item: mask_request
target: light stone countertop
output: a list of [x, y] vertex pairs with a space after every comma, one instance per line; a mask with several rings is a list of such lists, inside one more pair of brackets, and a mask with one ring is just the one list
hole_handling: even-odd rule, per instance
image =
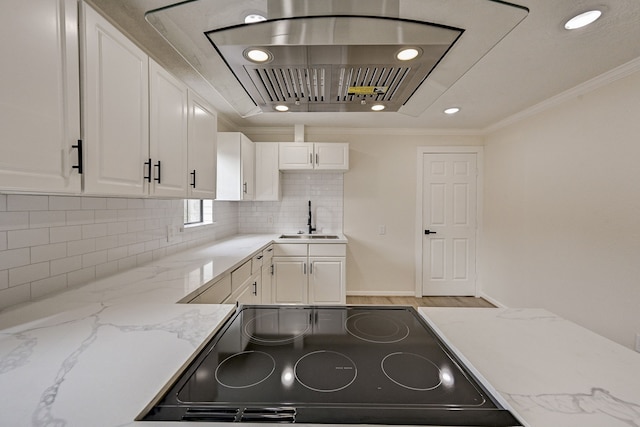
[[539, 309], [435, 308], [421, 307], [419, 311], [441, 336], [474, 372], [487, 381], [526, 426], [538, 427], [640, 427], [640, 354], [547, 311]]
[[72, 427], [127, 426], [133, 425], [153, 427], [175, 423], [134, 423], [134, 419], [167, 383], [174, 374], [233, 311], [235, 305], [206, 305], [176, 304], [176, 302], [205, 284], [231, 271], [272, 242], [275, 235], [240, 235], [172, 255], [146, 265], [99, 280], [88, 285], [0, 312], [0, 426]]

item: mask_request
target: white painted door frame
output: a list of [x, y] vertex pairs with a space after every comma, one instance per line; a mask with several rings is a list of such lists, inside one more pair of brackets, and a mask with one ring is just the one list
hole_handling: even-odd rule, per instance
[[479, 146], [422, 146], [417, 148], [417, 170], [415, 231], [415, 296], [419, 298], [423, 296], [423, 215], [422, 211], [424, 190], [423, 186], [424, 172], [424, 155], [429, 154], [459, 154], [463, 153], [476, 154], [478, 171], [477, 180], [477, 190], [476, 194], [477, 202], [476, 257], [476, 286], [475, 295], [480, 296], [480, 274], [479, 263], [481, 256], [480, 247], [481, 247], [483, 202], [483, 147]]

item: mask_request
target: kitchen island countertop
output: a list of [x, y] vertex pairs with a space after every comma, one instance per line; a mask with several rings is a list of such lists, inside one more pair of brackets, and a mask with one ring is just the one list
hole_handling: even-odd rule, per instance
[[640, 427], [640, 354], [545, 310], [540, 309], [472, 308], [441, 308], [423, 307], [418, 310], [451, 348], [472, 365], [472, 371], [486, 380], [526, 426], [537, 427]]

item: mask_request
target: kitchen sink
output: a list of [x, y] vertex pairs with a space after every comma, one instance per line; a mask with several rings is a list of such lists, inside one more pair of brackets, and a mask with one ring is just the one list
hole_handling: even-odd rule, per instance
[[278, 237], [281, 239], [333, 239], [337, 239], [340, 237], [336, 235], [319, 235], [299, 234], [284, 234]]

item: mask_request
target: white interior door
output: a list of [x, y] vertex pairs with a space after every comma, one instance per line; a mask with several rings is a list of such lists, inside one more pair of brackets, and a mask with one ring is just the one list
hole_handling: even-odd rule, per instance
[[476, 295], [476, 241], [477, 219], [477, 155], [473, 153], [434, 154], [424, 153], [423, 159], [422, 236], [422, 295]]

